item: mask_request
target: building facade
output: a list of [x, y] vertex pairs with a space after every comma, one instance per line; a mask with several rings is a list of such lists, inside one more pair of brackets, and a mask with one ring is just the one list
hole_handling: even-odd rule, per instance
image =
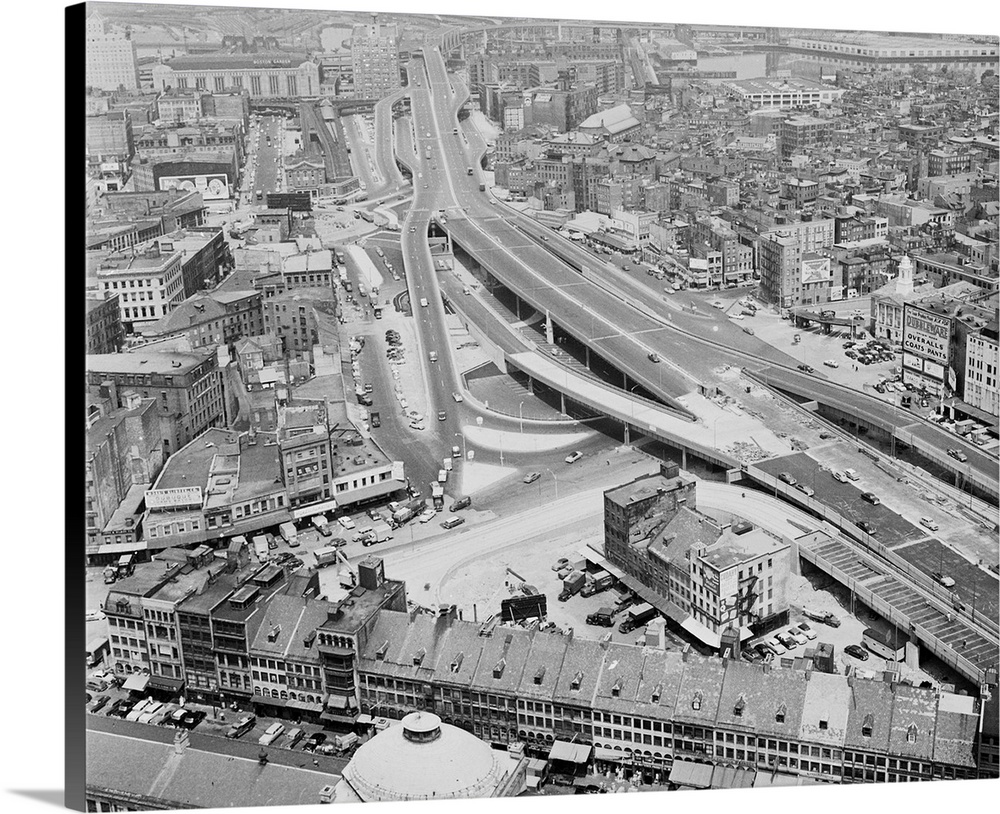
[[216, 54], [181, 56], [153, 66], [153, 87], [158, 91], [170, 89], [196, 89], [221, 92], [233, 89], [248, 91], [250, 100], [281, 97], [319, 96], [319, 66], [304, 55], [273, 50], [254, 53]]
[[134, 90], [139, 88], [136, 52], [134, 43], [128, 33], [110, 27], [103, 16], [96, 12], [88, 17], [86, 23], [86, 61], [85, 70], [87, 86], [107, 91]]

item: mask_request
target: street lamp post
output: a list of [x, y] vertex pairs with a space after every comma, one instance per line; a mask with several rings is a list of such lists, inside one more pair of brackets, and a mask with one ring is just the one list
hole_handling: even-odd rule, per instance
[[463, 449], [463, 459], [467, 461], [467, 454], [466, 441], [465, 437], [463, 433], [454, 433], [455, 437], [460, 437], [462, 441]]
[[555, 490], [555, 499], [558, 500], [558, 481], [556, 476], [554, 472], [550, 469], [546, 467], [546, 471], [553, 477], [554, 486]]
[[523, 433], [523, 400], [519, 405], [519, 411], [520, 431], [522, 435]]

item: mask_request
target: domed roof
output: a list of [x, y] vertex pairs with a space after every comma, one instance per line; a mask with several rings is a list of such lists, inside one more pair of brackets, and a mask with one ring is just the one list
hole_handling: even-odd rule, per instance
[[502, 756], [475, 736], [457, 727], [442, 722], [437, 715], [427, 712], [414, 712], [407, 715], [400, 724], [391, 726], [360, 747], [344, 770], [343, 778], [362, 801], [488, 797], [493, 795], [504, 775]]

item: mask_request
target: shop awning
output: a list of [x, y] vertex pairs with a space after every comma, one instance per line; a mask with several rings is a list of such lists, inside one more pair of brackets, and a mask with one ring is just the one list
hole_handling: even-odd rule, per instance
[[584, 744], [576, 744], [558, 740], [553, 743], [548, 756], [550, 760], [558, 760], [581, 764], [586, 763], [589, 759], [591, 752], [591, 746]]
[[360, 725], [371, 725], [374, 723], [374, 719], [370, 715], [366, 714], [362, 714], [358, 716], [358, 717], [356, 722]]
[[329, 694], [326, 699], [325, 704], [326, 708], [339, 710], [348, 708], [348, 699], [344, 696]]
[[327, 511], [335, 511], [338, 505], [336, 499], [332, 499], [319, 503], [313, 504], [293, 510], [291, 513], [292, 517], [297, 520], [305, 518], [310, 518]]
[[596, 759], [608, 761], [621, 761], [630, 756], [622, 751], [600, 746], [596, 746], [594, 749], [594, 755]]
[[749, 788], [753, 786], [756, 773], [757, 771], [727, 766], [716, 766], [712, 775], [711, 788]]
[[184, 680], [155, 675], [150, 677], [149, 682], [152, 687], [163, 690], [174, 692], [181, 690], [184, 686]]
[[329, 712], [322, 712], [319, 717], [321, 721], [351, 725], [356, 724], [356, 719], [353, 715], [340, 714], [336, 714]]
[[320, 703], [304, 701], [296, 699], [288, 699], [285, 703], [286, 707], [312, 712], [322, 712], [324, 708], [322, 704]]
[[150, 680], [150, 676], [136, 673], [130, 676], [123, 684], [123, 688], [130, 691], [139, 692], [144, 692]]
[[710, 787], [714, 769], [713, 765], [684, 761], [674, 761], [669, 778], [670, 783], [695, 788], [705, 789]]

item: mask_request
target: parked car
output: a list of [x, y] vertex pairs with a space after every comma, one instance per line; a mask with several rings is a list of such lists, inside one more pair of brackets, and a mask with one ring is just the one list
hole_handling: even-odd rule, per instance
[[926, 516], [920, 518], [919, 524], [932, 531], [937, 531], [939, 527], [938, 523], [931, 518]]
[[467, 496], [463, 496], [455, 500], [450, 509], [451, 512], [456, 512], [467, 508], [471, 505], [472, 501], [471, 497]]
[[265, 746], [271, 745], [281, 736], [284, 731], [284, 725], [280, 723], [272, 723], [261, 736], [258, 741], [260, 745]]
[[861, 646], [855, 644], [851, 644], [844, 647], [844, 652], [849, 655], [862, 661], [866, 661], [868, 658], [868, 652]]
[[944, 587], [949, 588], [953, 588], [956, 584], [954, 579], [940, 572], [935, 572], [931, 575], [933, 579]]
[[775, 637], [787, 650], [791, 650], [798, 646], [798, 641], [786, 631], [775, 633]]
[[569, 565], [569, 560], [564, 557], [559, 559], [551, 566], [551, 570], [557, 572]]
[[435, 517], [437, 512], [433, 509], [429, 508], [422, 513], [418, 516], [419, 522], [423, 524], [427, 523]]
[[801, 371], [807, 373], [811, 373], [815, 370], [810, 366], [806, 364], [797, 364], [797, 369]]
[[763, 643], [772, 650], [775, 655], [783, 655], [786, 651], [785, 646], [780, 642], [778, 638], [774, 637]]
[[750, 326], [746, 326], [742, 328], [742, 330], [745, 334], [753, 336], [755, 333], [753, 329], [754, 328], [748, 327]]
[[648, 358], [651, 362], [656, 363], [660, 363], [660, 358], [657, 353], [652, 352], [648, 354]]
[[811, 498], [815, 493], [814, 489], [811, 487], [801, 483], [796, 483], [795, 488]]
[[803, 645], [807, 643], [808, 639], [803, 632], [799, 631], [796, 627], [791, 627], [788, 632], [789, 637], [799, 645]]
[[524, 484], [530, 484], [536, 481], [541, 477], [540, 473], [535, 472], [528, 473], [523, 479]]
[[456, 392], [452, 394], [453, 399], [456, 403], [460, 403], [464, 401], [464, 397], [459, 393]]
[[447, 519], [440, 524], [442, 528], [449, 530], [465, 523], [465, 517], [458, 516]]
[[91, 703], [89, 707], [89, 711], [96, 714], [98, 712], [106, 706], [110, 700], [110, 696], [106, 695], [98, 695]]
[[878, 496], [871, 492], [864, 492], [861, 496], [862, 499], [869, 503], [873, 505], [880, 505], [881, 501]]
[[815, 640], [817, 636], [816, 632], [805, 621], [797, 624], [796, 628], [810, 641]]
[[338, 523], [346, 530], [353, 530], [355, 527], [355, 523], [350, 517], [342, 516], [338, 519]]
[[867, 520], [862, 520], [857, 523], [858, 528], [864, 532], [869, 535], [875, 535], [877, 530], [875, 526]]
[[823, 362], [824, 365], [833, 368], [838, 368], [839, 364], [836, 360], [828, 359]]
[[315, 732], [308, 737], [302, 747], [304, 751], [314, 752], [320, 746], [324, 744], [327, 739], [327, 734], [320, 732]]
[[302, 739], [305, 733], [301, 728], [293, 728], [287, 732], [285, 736], [286, 740], [284, 747], [290, 749], [294, 748], [297, 743]]
[[583, 457], [583, 453], [579, 451], [575, 451], [569, 455], [564, 459], [567, 464], [572, 464], [579, 460]]
[[741, 651], [741, 657], [745, 660], [753, 663], [763, 661], [764, 657], [758, 650], [748, 648]]
[[778, 477], [779, 480], [787, 484], [792, 486], [796, 485], [797, 481], [790, 473], [786, 472], [781, 472]]
[[767, 642], [763, 642], [754, 646], [754, 650], [766, 661], [773, 659], [778, 654]]
[[837, 481], [843, 483], [847, 483], [848, 479], [846, 475], [839, 471], [832, 471], [832, 477]]
[[225, 734], [225, 738], [238, 739], [251, 730], [256, 722], [256, 715], [248, 714], [243, 716], [230, 726]]

